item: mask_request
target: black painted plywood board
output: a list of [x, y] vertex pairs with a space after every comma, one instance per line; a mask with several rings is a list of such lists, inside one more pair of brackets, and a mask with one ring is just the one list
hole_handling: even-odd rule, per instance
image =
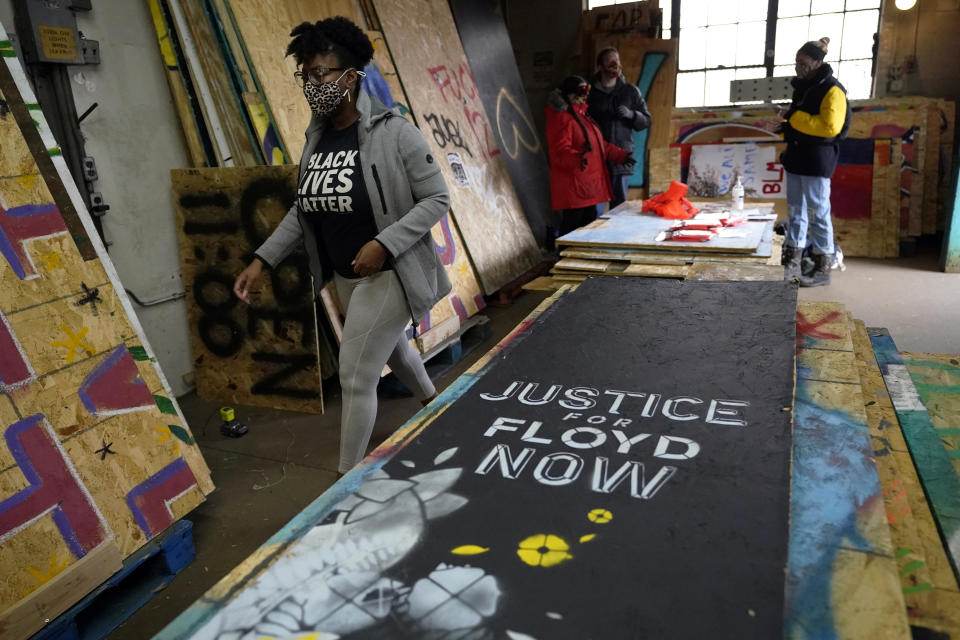
[[[589, 279], [575, 290], [559, 294], [494, 350], [489, 359], [460, 378], [429, 408], [263, 546], [252, 569], [190, 610], [171, 627], [195, 638], [291, 637], [297, 633], [322, 631], [342, 638], [511, 640], [731, 638], [765, 640], [782, 637], [791, 471], [791, 411], [794, 383], [796, 286], [782, 282], [707, 282], [605, 277]], [[187, 637], [172, 630], [165, 637]]]
[[549, 224], [550, 212], [549, 168], [547, 163], [545, 142], [540, 140], [519, 71], [510, 38], [498, 0], [452, 0], [450, 5], [475, 83], [500, 152], [529, 224], [539, 244], [545, 239], [545, 225]]

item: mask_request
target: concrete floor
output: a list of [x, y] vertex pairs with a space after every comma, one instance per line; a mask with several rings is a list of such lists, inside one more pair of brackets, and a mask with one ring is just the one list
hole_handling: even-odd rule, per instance
[[[142, 640], [159, 631], [335, 481], [338, 452], [339, 393], [328, 393], [326, 414], [319, 416], [274, 410], [238, 407], [238, 415], [251, 427], [248, 436], [234, 440], [219, 436], [218, 404], [201, 401], [191, 393], [179, 401], [211, 469], [217, 490], [187, 518], [193, 522], [197, 558], [164, 589], [111, 635], [110, 640]], [[916, 257], [891, 260], [848, 259], [846, 272], [835, 272], [831, 287], [800, 290], [800, 300], [838, 301], [869, 326], [888, 327], [900, 350], [960, 354], [960, 274], [943, 274], [937, 270], [938, 245], [922, 245]], [[460, 363], [434, 381], [441, 391], [516, 325], [548, 294], [540, 292], [526, 292], [507, 308], [488, 308], [484, 313], [491, 319], [492, 335]], [[380, 442], [421, 408], [413, 398], [382, 398], [372, 443]]]

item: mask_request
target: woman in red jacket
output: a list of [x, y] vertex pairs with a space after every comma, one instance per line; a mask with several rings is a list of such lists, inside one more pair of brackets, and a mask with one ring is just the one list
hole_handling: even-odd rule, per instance
[[605, 141], [598, 127], [586, 113], [590, 85], [580, 76], [569, 76], [549, 95], [546, 110], [546, 129], [550, 160], [552, 208], [560, 213], [559, 235], [563, 235], [593, 221], [597, 216], [597, 204], [606, 203], [613, 198], [607, 165], [633, 162], [632, 154]]

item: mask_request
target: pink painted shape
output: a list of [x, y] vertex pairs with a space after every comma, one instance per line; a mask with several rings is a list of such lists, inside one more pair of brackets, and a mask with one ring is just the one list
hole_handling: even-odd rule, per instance
[[13, 332], [4, 314], [0, 311], [0, 392], [5, 392], [24, 385], [34, 379], [34, 373]]
[[67, 232], [66, 224], [55, 204], [25, 205], [6, 209], [0, 201], [0, 255], [3, 255], [21, 280], [36, 277], [37, 273], [25, 251], [24, 244], [28, 240]]
[[102, 362], [95, 367], [84, 380], [77, 392], [86, 409], [95, 417], [127, 412], [142, 409], [152, 409], [156, 403], [145, 383], [141, 378], [137, 366], [125, 344], [121, 344]]
[[90, 496], [42, 414], [34, 414], [11, 425], [5, 432], [5, 440], [12, 455], [29, 486], [0, 502], [0, 544], [36, 519], [49, 513], [71, 551], [78, 557], [82, 557], [108, 539], [111, 535]]

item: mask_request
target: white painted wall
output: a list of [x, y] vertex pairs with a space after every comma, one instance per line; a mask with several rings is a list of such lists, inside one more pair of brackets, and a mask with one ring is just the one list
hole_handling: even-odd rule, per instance
[[[81, 124], [88, 155], [94, 156], [100, 178], [95, 185], [111, 208], [103, 220], [108, 250], [124, 285], [145, 302], [166, 297], [182, 291], [169, 170], [189, 166], [180, 126], [173, 106], [148, 8], [143, 0], [93, 0], [93, 11], [78, 14], [78, 27], [86, 37], [100, 42], [101, 64], [70, 67], [74, 99], [79, 114], [96, 101], [99, 105]], [[160, 364], [177, 396], [190, 390], [183, 377], [193, 370], [184, 299], [148, 307], [135, 307]], [[0, 19], [9, 33], [14, 31], [12, 0], [0, 0]]]

